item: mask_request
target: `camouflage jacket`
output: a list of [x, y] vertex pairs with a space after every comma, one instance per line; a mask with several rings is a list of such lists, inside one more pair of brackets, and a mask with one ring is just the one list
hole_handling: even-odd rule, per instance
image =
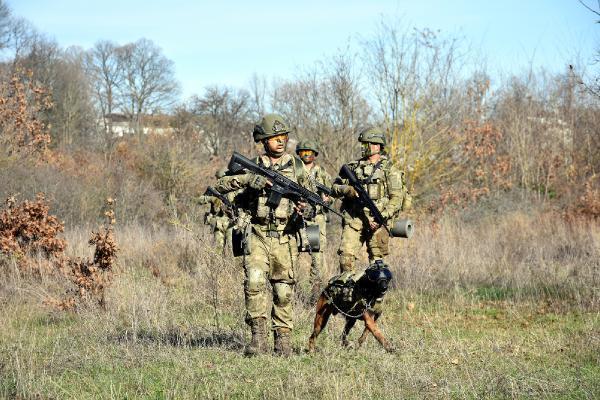
[[[250, 179], [253, 174], [241, 174], [239, 175], [225, 176], [219, 179], [215, 187], [220, 193], [228, 193], [232, 191], [243, 189], [243, 195], [235, 198], [236, 205], [248, 211], [252, 216], [252, 221], [253, 225], [260, 226], [265, 229], [272, 230], [283, 231], [294, 212], [294, 203], [290, 200], [284, 197], [276, 208], [272, 208], [267, 205], [267, 201], [269, 193], [269, 189], [256, 190], [249, 187]], [[270, 158], [266, 155], [259, 156], [255, 160], [258, 164], [276, 171], [314, 192], [315, 188], [311, 182], [301, 160], [294, 156], [286, 153], [280, 158], [276, 164], [271, 164]]]
[[[307, 173], [309, 179], [313, 184], [316, 188], [316, 182], [330, 189], [332, 185], [332, 180], [331, 176], [327, 172], [326, 170], [319, 165], [315, 165], [310, 169], [306, 169]], [[319, 206], [316, 210], [316, 214], [321, 214], [324, 212], [323, 208]]]
[[[396, 217], [403, 207], [403, 202], [408, 196], [407, 190], [404, 181], [404, 173], [392, 164], [392, 163], [386, 156], [382, 156], [380, 162], [373, 164], [363, 159], [347, 163], [348, 167], [353, 171], [383, 216], [387, 220]], [[355, 200], [344, 197], [342, 203], [341, 209], [348, 220], [368, 218], [370, 220], [372, 217], [369, 210], [360, 206]], [[342, 197], [343, 186], [348, 184], [348, 180], [338, 176], [334, 182], [332, 189], [334, 197]]]

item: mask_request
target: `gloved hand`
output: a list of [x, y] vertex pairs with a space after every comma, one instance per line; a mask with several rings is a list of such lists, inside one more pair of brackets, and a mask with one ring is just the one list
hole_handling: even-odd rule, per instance
[[216, 197], [214, 197], [211, 199], [212, 205], [213, 205], [215, 209], [221, 209], [223, 206], [224, 205], [222, 200]]
[[341, 189], [340, 187], [340, 192], [346, 197], [351, 198], [358, 197], [358, 193], [356, 191], [352, 186], [348, 185], [342, 185]]
[[252, 175], [248, 178], [248, 186], [254, 189], [259, 190], [260, 190], [266, 187], [270, 183], [267, 178], [261, 175], [254, 174], [250, 174]]
[[198, 205], [202, 205], [207, 204], [210, 200], [209, 196], [201, 195], [197, 197], [196, 198], [196, 202]]
[[296, 205], [296, 211], [305, 219], [312, 220], [315, 216], [315, 212], [316, 210], [314, 206], [309, 203], [303, 202], [301, 202]]

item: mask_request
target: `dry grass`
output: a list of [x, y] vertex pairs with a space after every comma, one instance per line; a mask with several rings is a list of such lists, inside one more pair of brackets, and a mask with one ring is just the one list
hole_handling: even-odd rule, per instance
[[[550, 214], [517, 212], [466, 222], [456, 215], [433, 223], [421, 219], [412, 241], [393, 240], [393, 251], [389, 261], [395, 274], [395, 287], [387, 299], [381, 326], [400, 351], [389, 356], [371, 338], [361, 350], [343, 350], [338, 343], [343, 321], [336, 317], [319, 340], [320, 352], [312, 356], [304, 353], [313, 312], [298, 299], [293, 344], [297, 354], [288, 360], [266, 356], [253, 359], [242, 358], [241, 349], [249, 334], [243, 320], [242, 271], [238, 263], [214, 253], [205, 230], [196, 235], [175, 227], [153, 231], [139, 226], [116, 227], [115, 236], [121, 250], [112, 285], [106, 290], [106, 311], [90, 307], [75, 314], [56, 311], [41, 305], [45, 296], [61, 294], [65, 284], [53, 276], [26, 277], [6, 267], [0, 279], [0, 398], [361, 398], [491, 398], [533, 397], [592, 398], [600, 397], [600, 225], [587, 222], [568, 223]], [[89, 256], [88, 229], [67, 230], [70, 257]], [[340, 233], [331, 228], [328, 275], [338, 268], [334, 253]], [[307, 257], [302, 258], [300, 291], [307, 291]]]

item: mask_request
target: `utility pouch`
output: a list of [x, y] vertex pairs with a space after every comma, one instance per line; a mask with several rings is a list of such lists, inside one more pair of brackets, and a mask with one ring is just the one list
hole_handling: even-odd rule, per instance
[[319, 225], [315, 224], [313, 225], [309, 225], [304, 228], [300, 229], [298, 233], [298, 251], [303, 252], [320, 252], [320, 232]]
[[380, 186], [378, 183], [371, 183], [367, 185], [367, 191], [370, 199], [373, 200], [377, 200], [381, 197], [381, 193]]
[[232, 240], [231, 240], [233, 256], [236, 257], [250, 254], [250, 245], [251, 229], [244, 229], [234, 228], [232, 231]]

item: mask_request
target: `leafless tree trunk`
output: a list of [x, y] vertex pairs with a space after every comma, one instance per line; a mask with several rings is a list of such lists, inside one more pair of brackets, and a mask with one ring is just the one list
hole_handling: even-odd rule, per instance
[[100, 112], [100, 117], [102, 121], [104, 141], [106, 146], [110, 147], [114, 137], [112, 115], [120, 106], [118, 93], [123, 81], [120, 62], [117, 52], [118, 47], [115, 43], [107, 41], [99, 41], [87, 52], [84, 60], [86, 71], [89, 77], [94, 95], [96, 105]]
[[236, 91], [226, 88], [220, 88], [215, 86], [207, 88], [205, 94], [201, 97], [194, 97], [192, 101], [191, 110], [196, 119], [198, 129], [202, 131], [202, 136], [205, 140], [206, 146], [212, 155], [216, 157], [233, 149], [240, 149], [245, 143], [244, 137], [249, 136], [251, 131], [250, 112], [249, 108], [250, 96], [246, 90]]
[[124, 76], [123, 84], [120, 93], [123, 99], [123, 106], [133, 122], [134, 128], [139, 135], [143, 135], [143, 114], [151, 112], [163, 112], [174, 105], [179, 89], [179, 85], [174, 76], [174, 64], [162, 54], [162, 50], [149, 39], [140, 39], [134, 43], [128, 44], [119, 48], [120, 63]]

